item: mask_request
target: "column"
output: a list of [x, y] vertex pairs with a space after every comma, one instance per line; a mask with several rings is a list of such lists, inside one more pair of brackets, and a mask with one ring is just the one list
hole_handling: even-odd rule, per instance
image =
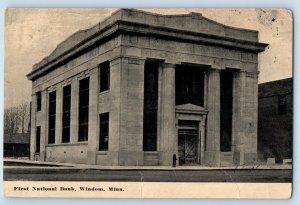
[[243, 132], [245, 131], [243, 126], [244, 124], [243, 113], [245, 109], [244, 105], [245, 99], [246, 76], [246, 72], [241, 71], [234, 73], [233, 88], [234, 89], [233, 96], [233, 117], [232, 119], [233, 123], [232, 132], [232, 136], [233, 160], [235, 165], [240, 165], [244, 164], [244, 153], [243, 155], [244, 146], [243, 141], [245, 133]]
[[77, 77], [75, 77], [72, 79], [71, 86], [71, 106], [70, 131], [70, 144], [78, 142], [78, 107], [79, 89], [79, 83]]
[[212, 166], [220, 166], [220, 71], [216, 69], [210, 69], [206, 76], [207, 89], [206, 96], [206, 104], [208, 111], [207, 121], [207, 125], [205, 145], [205, 149], [204, 164]]
[[98, 94], [99, 90], [98, 89], [99, 80], [98, 73], [98, 67], [93, 68], [95, 69], [90, 70], [89, 75], [89, 81], [90, 79], [89, 86], [89, 113], [88, 140], [88, 148], [87, 155], [88, 163], [91, 164], [96, 164], [96, 156], [98, 137], [99, 128], [98, 123]]
[[161, 92], [161, 105], [160, 120], [161, 124], [160, 128], [159, 153], [159, 165], [171, 166], [172, 162], [173, 154], [176, 154], [177, 146], [177, 139], [175, 123], [176, 123], [175, 112], [175, 64], [163, 63], [162, 66]]
[[246, 93], [248, 93], [247, 108], [247, 114], [250, 113], [248, 118], [245, 119], [249, 120], [247, 122], [247, 131], [249, 131], [245, 134], [247, 135], [246, 140], [247, 147], [246, 148], [246, 152], [244, 156], [244, 164], [248, 165], [252, 165], [257, 163], [258, 153], [257, 147], [258, 141], [258, 134], [257, 136], [258, 130], [258, 73], [251, 73], [253, 74], [249, 74], [248, 78], [249, 80], [249, 84], [248, 89]]

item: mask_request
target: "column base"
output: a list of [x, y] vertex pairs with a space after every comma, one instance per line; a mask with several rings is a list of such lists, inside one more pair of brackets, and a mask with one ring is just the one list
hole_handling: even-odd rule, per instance
[[241, 157], [241, 152], [237, 151], [236, 150], [233, 154], [233, 161], [234, 165], [238, 166], [243, 164], [243, 160], [244, 162], [243, 157], [242, 155]]
[[244, 156], [244, 165], [255, 165], [257, 162], [257, 153], [245, 153]]
[[[162, 151], [160, 152], [159, 153], [159, 165], [164, 166], [172, 166], [173, 164], [173, 155], [176, 154], [175, 151]], [[177, 163], [176, 163], [178, 166], [178, 155], [176, 155], [177, 159]]]
[[229, 167], [234, 166], [233, 157], [233, 152], [220, 152], [220, 166], [223, 167]]
[[95, 153], [95, 162], [97, 165], [108, 166], [118, 166], [119, 164], [119, 158], [118, 160], [119, 152], [117, 151], [100, 151]]
[[203, 165], [210, 166], [214, 166], [219, 167], [220, 165], [220, 152], [216, 151], [205, 151], [204, 154], [204, 160]]
[[39, 161], [45, 161], [46, 160], [45, 157], [45, 151], [41, 151], [43, 152], [40, 152], [40, 157]]
[[122, 166], [143, 166], [143, 151], [119, 151], [119, 165]]
[[238, 166], [243, 165], [255, 165], [257, 162], [257, 153], [248, 153], [240, 152], [236, 151], [238, 152], [234, 152], [234, 158], [233, 156], [234, 162], [234, 164]]

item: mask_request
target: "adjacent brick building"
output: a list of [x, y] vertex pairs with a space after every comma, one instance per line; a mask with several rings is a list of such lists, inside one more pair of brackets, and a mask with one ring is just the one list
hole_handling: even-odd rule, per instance
[[259, 84], [258, 88], [259, 92], [258, 99], [259, 104], [258, 107], [259, 112], [258, 117], [258, 142], [259, 160], [264, 163], [268, 158], [275, 158], [277, 163], [282, 163], [282, 159], [291, 159], [292, 157], [293, 116], [293, 79], [291, 78], [280, 80]]
[[50, 55], [34, 66], [32, 72], [27, 77], [32, 81], [31, 158], [40, 160], [107, 165], [172, 165], [173, 155], [177, 156], [179, 165], [191, 165], [198, 164], [214, 166], [224, 166], [256, 163], [257, 157], [257, 106], [258, 53], [263, 51], [268, 44], [258, 43], [258, 31], [229, 27], [208, 19], [197, 13], [178, 15], [160, 15], [137, 10], [121, 9], [100, 23], [89, 29], [77, 32], [60, 44]]

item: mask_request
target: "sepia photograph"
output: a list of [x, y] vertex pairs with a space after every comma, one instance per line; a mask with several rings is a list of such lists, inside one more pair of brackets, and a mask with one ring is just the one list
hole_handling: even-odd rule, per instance
[[[7, 8], [5, 15], [5, 38], [3, 167], [4, 191], [7, 196], [30, 197], [94, 197], [191, 198], [214, 197], [211, 190], [218, 192], [215, 197], [230, 198], [243, 197], [243, 190], [257, 192], [259, 198], [275, 197], [288, 198], [292, 193], [293, 91], [293, 13], [288, 9], [250, 8], [138, 8]], [[234, 191], [230, 194], [226, 192], [227, 188]], [[135, 191], [143, 194], [134, 196]]]

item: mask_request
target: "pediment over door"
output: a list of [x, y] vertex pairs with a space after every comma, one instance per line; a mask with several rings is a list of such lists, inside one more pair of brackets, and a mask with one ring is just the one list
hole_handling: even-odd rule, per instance
[[176, 109], [176, 113], [185, 113], [189, 114], [187, 113], [194, 114], [205, 114], [205, 116], [208, 112], [208, 110], [207, 110], [203, 107], [189, 103], [187, 104], [178, 105], [174, 108]]

